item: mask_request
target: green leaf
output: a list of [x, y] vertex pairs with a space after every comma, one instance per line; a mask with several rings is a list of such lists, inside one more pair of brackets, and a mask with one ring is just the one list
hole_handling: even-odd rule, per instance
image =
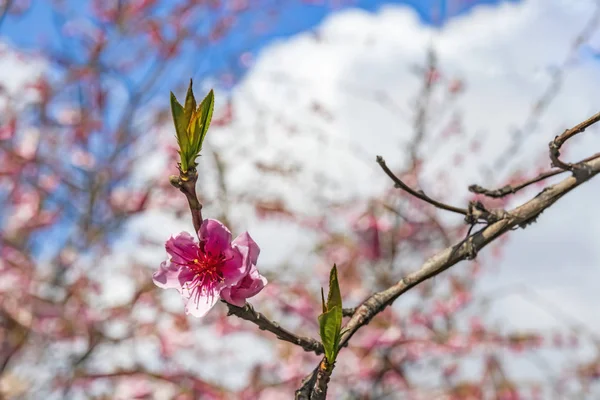
[[192, 89], [193, 82], [190, 78], [190, 82], [186, 95], [184, 110], [185, 121], [189, 124], [189, 122], [191, 119], [196, 109], [196, 101], [193, 92], [193, 87]]
[[210, 125], [214, 108], [214, 93], [212, 89], [198, 106], [193, 91], [193, 81], [191, 78], [187, 91], [184, 106], [180, 104], [173, 93], [171, 91], [171, 108], [174, 122], [181, 160], [181, 170], [185, 172], [196, 166], [196, 160], [202, 148], [202, 145]]
[[192, 150], [190, 153], [188, 162], [192, 165], [196, 165], [195, 160], [201, 151], [203, 142], [210, 124], [214, 107], [214, 92], [211, 90], [207, 96], [203, 100], [198, 107], [198, 108], [193, 114], [188, 126], [188, 131], [191, 143], [190, 146]]
[[340, 338], [340, 334], [342, 321], [342, 312], [341, 307], [335, 306], [326, 312], [320, 315], [318, 318], [320, 330], [320, 335], [324, 348], [326, 358], [330, 365], [334, 363], [337, 355]]
[[182, 105], [178, 101], [172, 91], [170, 94], [171, 108], [173, 118], [175, 126], [176, 134], [178, 141], [182, 139], [186, 139], [187, 135], [185, 135], [187, 126], [187, 121], [185, 121], [184, 110]]
[[337, 268], [335, 263], [330, 273], [329, 286], [329, 291], [327, 301], [327, 309], [330, 310], [337, 305], [342, 310], [342, 301], [337, 274]]
[[171, 91], [170, 95], [171, 109], [175, 127], [177, 141], [180, 149], [182, 168], [184, 171], [187, 170], [186, 159], [184, 156], [186, 149], [189, 148], [189, 142], [187, 134], [187, 126], [188, 122], [185, 118], [184, 108], [178, 101], [173, 93]]
[[202, 145], [206, 135], [211, 122], [214, 108], [214, 91], [211, 89], [210, 91], [200, 104], [196, 113], [198, 117], [198, 147], [199, 152], [202, 148]]
[[327, 302], [325, 302], [323, 290], [321, 288], [321, 293], [323, 309], [323, 313], [318, 318], [319, 323], [321, 340], [323, 344], [327, 361], [331, 364], [333, 364], [337, 355], [339, 343], [341, 337], [342, 315], [342, 301], [337, 274], [337, 268], [335, 263], [330, 274]]

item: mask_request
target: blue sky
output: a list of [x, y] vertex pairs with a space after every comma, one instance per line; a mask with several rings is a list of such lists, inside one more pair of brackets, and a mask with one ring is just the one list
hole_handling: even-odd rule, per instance
[[[334, 8], [325, 0], [323, 6], [295, 0], [277, 8], [280, 12], [275, 24], [265, 33], [249, 40], [247, 33], [252, 22], [264, 15], [265, 9], [251, 11], [241, 18], [233, 29], [218, 46], [218, 51], [184, 53], [183, 58], [192, 57], [191, 62], [185, 64], [194, 66], [193, 74], [196, 78], [208, 75], [228, 64], [235, 76], [240, 77], [244, 75], [244, 67], [231, 65], [231, 56], [248, 50], [255, 55], [272, 41], [312, 29], [331, 13], [351, 7], [348, 5]], [[41, 40], [56, 44], [60, 34], [56, 25], [60, 23], [52, 11], [51, 2], [36, 1], [24, 15], [14, 18], [10, 17], [5, 19], [0, 26], [0, 34], [3, 39], [22, 49], [35, 49], [40, 46]], [[523, 0], [394, 0], [390, 1], [372, 0], [354, 0], [352, 7], [374, 12], [383, 6], [391, 4], [401, 4], [411, 7], [419, 16], [423, 24], [441, 26], [453, 17], [470, 12], [476, 6], [492, 6], [502, 3], [516, 3]], [[89, 1], [71, 0], [67, 2], [72, 17], [84, 17], [88, 15]]]
[[[441, 27], [452, 18], [469, 12], [475, 7], [493, 7], [503, 3], [518, 3], [524, 0], [394, 0], [390, 1], [372, 0], [290, 0], [275, 2], [271, 0], [261, 0], [258, 6], [238, 18], [236, 24], [226, 36], [214, 45], [199, 49], [188, 43], [178, 57], [161, 77], [158, 84], [153, 85], [145, 94], [145, 102], [163, 101], [164, 95], [171, 90], [177, 93], [184, 90], [190, 76], [198, 83], [206, 78], [226, 74], [233, 78], [233, 86], [246, 74], [248, 68], [239, 61], [239, 54], [250, 53], [255, 59], [264, 48], [274, 41], [313, 29], [331, 14], [352, 7], [374, 12], [387, 5], [403, 5], [412, 8], [423, 24]], [[65, 22], [52, 8], [49, 1], [35, 1], [23, 16], [5, 18], [0, 27], [1, 38], [19, 49], [51, 51], [74, 60], [78, 59], [79, 43], [60, 36], [61, 25]], [[131, 91], [152, 71], [153, 59], [149, 58], [127, 76], [118, 77]], [[91, 1], [66, 0], [68, 20], [89, 21]], [[105, 63], [109, 65], [127, 54], [128, 49], [140, 43], [109, 39], [111, 50]], [[253, 23], [270, 19], [272, 10], [277, 10], [277, 15], [266, 31], [259, 35], [253, 34]], [[211, 23], [210, 18], [199, 17], [198, 31], [206, 29]], [[167, 7], [171, 7], [179, 1], [159, 1], [158, 14]], [[113, 100], [114, 108], [119, 111], [124, 106], [121, 99]], [[231, 89], [231, 85], [223, 86], [220, 80], [222, 90]], [[352, 5], [334, 6], [335, 3], [347, 3]], [[106, 118], [118, 117], [118, 112]]]

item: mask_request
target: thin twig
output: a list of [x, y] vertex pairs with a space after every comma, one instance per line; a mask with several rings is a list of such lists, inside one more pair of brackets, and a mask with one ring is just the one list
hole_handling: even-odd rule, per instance
[[[514, 194], [531, 185], [546, 179], [560, 174], [566, 172], [564, 169], [556, 168], [549, 171], [544, 172], [531, 179], [514, 186], [512, 185], [507, 185], [501, 188], [492, 190], [484, 188], [478, 185], [472, 185], [468, 188], [471, 192], [484, 195], [493, 198], [501, 198], [511, 194]], [[573, 165], [575, 165], [587, 162], [600, 157], [600, 153], [586, 158]]]
[[376, 160], [385, 173], [390, 177], [395, 184], [395, 188], [400, 188], [412, 195], [438, 208], [460, 214], [467, 216], [469, 213], [467, 209], [460, 208], [448, 205], [437, 201], [432, 199], [428, 196], [421, 190], [417, 191], [412, 189], [396, 176], [387, 166], [385, 161], [382, 156], [377, 156]]
[[199, 232], [201, 226], [203, 221], [202, 214], [202, 204], [198, 199], [196, 192], [196, 183], [198, 178], [198, 174], [195, 168], [190, 168], [188, 171], [184, 172], [180, 170], [179, 176], [171, 176], [170, 181], [171, 185], [177, 188], [186, 196], [192, 217], [194, 227], [196, 232]]
[[469, 186], [468, 188], [472, 193], [481, 194], [493, 198], [501, 198], [511, 194], [514, 194], [530, 185], [534, 184], [548, 178], [566, 172], [562, 169], [554, 169], [540, 174], [534, 178], [526, 181], [520, 184], [515, 186], [511, 185], [506, 185], [502, 188], [491, 190], [475, 184]]
[[243, 307], [238, 307], [232, 304], [226, 303], [229, 310], [227, 315], [234, 315], [240, 318], [251, 322], [257, 325], [259, 329], [268, 331], [275, 334], [278, 339], [300, 346], [307, 352], [313, 352], [318, 355], [323, 354], [323, 344], [312, 338], [299, 336], [283, 328], [277, 323], [268, 319], [261, 313], [254, 310], [252, 306], [248, 303]]
[[553, 166], [566, 170], [572, 170], [576, 164], [566, 163], [560, 160], [560, 149], [565, 142], [574, 136], [585, 131], [590, 126], [600, 121], [600, 112], [599, 112], [588, 119], [567, 130], [560, 135], [556, 136], [549, 144], [549, 154]]

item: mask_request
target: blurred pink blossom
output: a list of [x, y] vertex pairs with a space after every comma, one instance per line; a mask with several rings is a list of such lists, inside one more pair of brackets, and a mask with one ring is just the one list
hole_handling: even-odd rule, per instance
[[81, 168], [90, 169], [94, 167], [96, 163], [96, 159], [90, 152], [82, 150], [76, 150], [72, 153], [71, 160], [73, 165]]
[[3, 122], [0, 126], [0, 140], [5, 140], [9, 139], [13, 137], [16, 131], [17, 127], [17, 118], [13, 116], [7, 121]]
[[39, 130], [31, 128], [26, 130], [23, 136], [18, 144], [15, 149], [16, 154], [23, 158], [27, 160], [32, 160], [37, 153], [40, 136]]
[[366, 348], [371, 349], [377, 346], [388, 346], [392, 345], [402, 338], [403, 335], [401, 329], [395, 326], [392, 326], [386, 329], [374, 329], [368, 332], [363, 338], [360, 344]]

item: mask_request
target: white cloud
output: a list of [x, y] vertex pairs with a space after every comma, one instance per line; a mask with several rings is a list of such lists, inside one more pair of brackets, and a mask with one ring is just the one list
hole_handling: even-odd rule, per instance
[[45, 63], [41, 58], [32, 56], [16, 50], [5, 43], [0, 42], [0, 68], [3, 72], [0, 81], [2, 87], [9, 95], [14, 96], [18, 94], [26, 84], [34, 83], [32, 82], [38, 78], [45, 67]]

